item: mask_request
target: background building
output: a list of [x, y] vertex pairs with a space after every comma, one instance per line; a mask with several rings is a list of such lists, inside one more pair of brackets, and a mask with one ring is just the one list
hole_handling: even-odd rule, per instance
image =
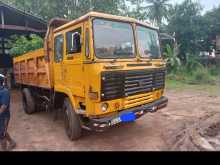
[[6, 4], [0, 1], [0, 73], [7, 74], [7, 73], [11, 73], [13, 65], [12, 63], [12, 59], [9, 53], [9, 49], [10, 49], [8, 42], [11, 36], [14, 35], [24, 35], [35, 34], [39, 35], [43, 37], [46, 33], [47, 28], [47, 24], [45, 21], [38, 17], [32, 15], [21, 10], [17, 9], [14, 7]]

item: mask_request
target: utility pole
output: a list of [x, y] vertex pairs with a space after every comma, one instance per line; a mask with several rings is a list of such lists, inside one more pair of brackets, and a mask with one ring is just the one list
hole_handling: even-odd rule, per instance
[[4, 29], [5, 22], [4, 13], [3, 9], [0, 9], [1, 19], [1, 23]]
[[92, 0], [89, 0], [90, 9], [88, 10], [93, 11], [93, 5]]
[[23, 9], [24, 13], [26, 12], [25, 7], [25, 0], [22, 1], [23, 5]]

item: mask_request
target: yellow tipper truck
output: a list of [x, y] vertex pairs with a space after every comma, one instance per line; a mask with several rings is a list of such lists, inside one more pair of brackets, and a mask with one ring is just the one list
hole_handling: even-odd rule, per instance
[[66, 132], [71, 141], [80, 138], [82, 129], [98, 131], [103, 131], [107, 128], [123, 122], [132, 122], [149, 112], [154, 112], [167, 106], [168, 100], [164, 95], [166, 67], [165, 62], [161, 59], [160, 44], [158, 34], [158, 29], [146, 23], [140, 22], [131, 18], [117, 16], [94, 12], [90, 12], [76, 20], [70, 22], [60, 19], [55, 19], [51, 20], [48, 26], [48, 31], [45, 40], [44, 48], [14, 58], [14, 74], [16, 83], [21, 85], [24, 111], [28, 114], [36, 112], [39, 106], [44, 106], [52, 110], [59, 109], [63, 109]]

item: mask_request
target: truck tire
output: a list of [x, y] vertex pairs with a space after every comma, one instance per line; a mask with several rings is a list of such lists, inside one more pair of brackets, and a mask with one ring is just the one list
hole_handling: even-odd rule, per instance
[[68, 137], [71, 141], [74, 141], [80, 138], [82, 134], [82, 129], [80, 120], [79, 116], [75, 113], [74, 109], [69, 99], [65, 97], [63, 106], [64, 114], [64, 122], [66, 133]]
[[29, 115], [34, 113], [36, 111], [36, 107], [34, 99], [29, 89], [28, 88], [24, 88], [22, 92], [22, 98], [23, 108], [26, 114], [30, 114]]

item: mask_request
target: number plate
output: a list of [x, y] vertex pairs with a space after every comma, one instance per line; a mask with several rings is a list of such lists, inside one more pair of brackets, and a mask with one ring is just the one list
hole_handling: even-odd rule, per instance
[[137, 120], [136, 119], [136, 117], [134, 113], [133, 112], [129, 112], [131, 113], [124, 114], [120, 116], [121, 121], [124, 122], [129, 122]]
[[136, 119], [136, 117], [134, 113], [132, 112], [124, 114], [119, 117], [112, 120], [111, 121], [111, 125], [115, 125], [122, 122], [129, 122], [137, 120]]

